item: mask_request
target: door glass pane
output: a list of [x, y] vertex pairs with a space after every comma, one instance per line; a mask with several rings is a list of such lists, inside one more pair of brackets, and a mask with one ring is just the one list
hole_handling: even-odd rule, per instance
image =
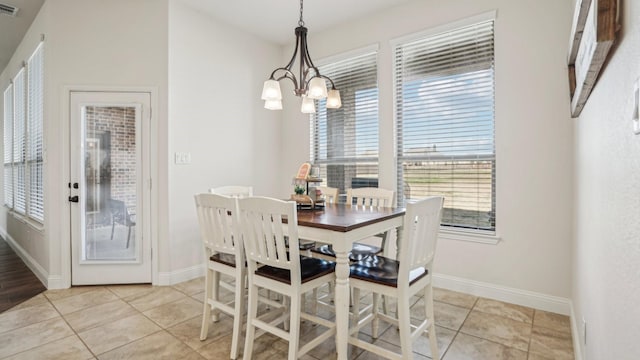
[[83, 243], [83, 260], [99, 260], [132, 261], [137, 260], [136, 217], [138, 179], [137, 175], [136, 108], [121, 106], [84, 106], [82, 119], [83, 127], [84, 154], [82, 167], [84, 184], [80, 184], [82, 196], [79, 201], [83, 209], [84, 236]]

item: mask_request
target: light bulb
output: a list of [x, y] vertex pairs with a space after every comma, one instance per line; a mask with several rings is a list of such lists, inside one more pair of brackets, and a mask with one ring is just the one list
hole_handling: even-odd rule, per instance
[[301, 111], [303, 113], [314, 113], [316, 112], [314, 100], [308, 97], [304, 96], [303, 96], [302, 100]]
[[322, 99], [327, 97], [327, 90], [326, 83], [324, 79], [319, 77], [316, 77], [311, 79], [309, 83], [309, 87], [307, 97], [311, 99]]

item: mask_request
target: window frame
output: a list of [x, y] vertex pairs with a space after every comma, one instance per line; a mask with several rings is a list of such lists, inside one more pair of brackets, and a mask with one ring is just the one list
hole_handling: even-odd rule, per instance
[[[376, 173], [375, 182], [379, 180], [379, 163], [380, 159], [379, 152], [380, 146], [379, 135], [379, 105], [380, 101], [378, 76], [379, 71], [378, 60], [378, 48], [376, 44], [321, 60], [318, 66], [322, 74], [330, 77], [336, 83], [336, 87], [340, 92], [343, 104], [343, 112], [345, 107], [352, 106], [349, 114], [355, 121], [359, 102], [355, 101], [358, 94], [364, 92], [375, 91], [375, 127], [371, 123], [370, 114], [372, 107], [366, 107], [368, 111], [366, 119], [367, 129], [375, 129], [375, 134], [370, 134], [375, 140], [375, 155], [360, 155], [356, 154], [339, 157], [321, 156], [322, 149], [327, 149], [330, 145], [326, 140], [324, 144], [318, 140], [321, 132], [317, 131], [320, 127], [319, 121], [324, 121], [326, 132], [330, 127], [326, 124], [331, 110], [327, 111], [322, 105], [323, 101], [316, 100], [317, 113], [309, 115], [310, 123], [310, 149], [309, 160], [315, 166], [324, 167], [321, 173], [325, 185], [339, 188], [344, 191], [351, 186], [347, 185], [346, 176], [341, 185], [334, 183], [337, 179], [330, 181], [326, 168], [330, 165], [343, 166], [356, 165], [363, 169], [370, 169]], [[355, 91], [348, 93], [338, 85], [340, 77], [336, 78], [322, 69], [324, 67], [351, 60], [366, 58], [368, 55], [373, 57], [372, 65], [374, 68], [371, 77], [375, 83], [375, 87], [364, 87], [355, 89]], [[356, 150], [359, 145], [355, 133], [352, 137], [352, 150]], [[347, 182], [352, 183], [354, 178], [358, 178], [357, 173]], [[374, 143], [370, 140], [363, 143], [370, 144]], [[344, 127], [340, 129], [344, 135]], [[326, 112], [321, 115], [321, 111]], [[358, 123], [354, 122], [356, 127]]]
[[[9, 170], [11, 182], [8, 188], [6, 181], [3, 191], [3, 205], [16, 217], [25, 219], [28, 223], [38, 229], [43, 229], [45, 220], [44, 181], [44, 41], [41, 41], [16, 73], [3, 93], [4, 103], [3, 125], [5, 130], [3, 135], [5, 155], [3, 167], [5, 181]], [[11, 114], [7, 110], [7, 92], [11, 92]], [[21, 183], [16, 180], [20, 175], [19, 169], [22, 169]], [[15, 85], [17, 80], [21, 82], [22, 89]], [[11, 130], [10, 139], [6, 131], [9, 126]], [[37, 169], [38, 177], [33, 174], [33, 168]], [[9, 191], [11, 195], [11, 201], [7, 201]], [[18, 204], [21, 195], [23, 206]], [[7, 151], [11, 152], [7, 163]], [[32, 69], [37, 66], [37, 70]]]
[[[396, 58], [396, 48], [405, 44], [477, 24], [489, 21], [493, 21], [494, 50], [493, 55], [494, 63], [496, 56], [495, 48], [496, 28], [496, 10], [481, 14], [422, 31], [390, 40], [392, 61], [393, 83], [392, 90], [393, 94], [394, 142], [395, 155], [394, 154], [397, 185], [396, 191], [400, 192], [405, 182], [400, 178], [401, 174], [400, 169], [402, 165], [404, 156], [401, 141], [398, 135], [400, 131], [398, 109], [399, 101], [397, 84], [400, 80], [398, 74], [398, 62]], [[495, 108], [496, 99], [495, 86], [495, 67], [492, 74], [494, 83], [493, 96], [494, 111], [493, 116], [493, 152], [491, 157], [493, 162], [492, 176], [493, 218], [493, 229], [481, 229], [441, 224], [440, 238], [468, 241], [491, 244], [497, 244], [500, 240], [496, 218], [496, 189], [495, 185], [496, 179], [496, 162], [497, 157], [495, 145], [495, 127], [496, 123]], [[397, 197], [399, 207], [403, 205], [403, 193], [399, 193]]]

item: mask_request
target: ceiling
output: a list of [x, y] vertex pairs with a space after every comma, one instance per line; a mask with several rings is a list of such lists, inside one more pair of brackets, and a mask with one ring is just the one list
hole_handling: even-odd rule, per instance
[[[284, 45], [294, 40], [294, 28], [298, 25], [299, 15], [299, 1], [295, 0], [181, 0], [194, 8], [210, 13], [215, 18], [228, 24], [233, 25], [267, 40]], [[318, 32], [349, 20], [361, 17], [367, 14], [408, 2], [411, 0], [306, 0], [304, 4], [303, 19], [310, 32]]]
[[19, 8], [16, 17], [11, 17], [6, 15], [0, 14], [0, 72], [4, 69], [38, 12], [45, 0], [0, 0], [0, 3], [13, 6]]
[[[298, 23], [299, 15], [299, 1], [295, 0], [180, 0], [196, 9], [211, 14], [215, 19], [234, 26], [272, 42], [283, 44], [293, 41], [294, 36], [293, 32]], [[411, 0], [307, 0], [304, 4], [304, 17], [305, 24], [312, 32], [321, 31], [337, 24], [361, 17], [374, 12], [399, 5]], [[45, 0], [0, 0], [0, 3], [14, 6], [20, 9], [16, 17], [0, 15], [0, 69], [4, 69]]]

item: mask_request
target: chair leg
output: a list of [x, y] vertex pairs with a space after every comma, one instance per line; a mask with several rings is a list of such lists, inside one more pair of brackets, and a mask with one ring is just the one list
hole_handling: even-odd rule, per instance
[[238, 276], [235, 285], [235, 293], [234, 316], [233, 330], [230, 359], [236, 360], [239, 352], [241, 332], [242, 332], [243, 317], [245, 309], [244, 306], [244, 292], [245, 286], [243, 276]]
[[[215, 301], [219, 301], [219, 293], [220, 273], [212, 270], [212, 283], [211, 298]], [[213, 311], [212, 318], [213, 322], [217, 322], [219, 319], [219, 312], [221, 312], [217, 309], [213, 309]]]
[[403, 355], [403, 359], [410, 359], [412, 351], [411, 331], [410, 314], [410, 302], [408, 296], [401, 294], [398, 298], [398, 316], [400, 336], [400, 342], [401, 352]]
[[288, 360], [297, 360], [298, 358], [297, 354], [299, 349], [300, 327], [300, 321], [301, 301], [300, 296], [295, 297], [291, 295], [290, 300], [290, 310], [289, 341], [289, 345]]
[[317, 316], [318, 312], [318, 288], [314, 288], [312, 291], [312, 297], [311, 312], [312, 314]]
[[112, 220], [112, 227], [111, 236], [110, 240], [113, 240], [115, 225], [115, 221]]
[[435, 325], [434, 313], [433, 294], [433, 289], [431, 284], [429, 284], [424, 291], [425, 313], [430, 323], [428, 329], [428, 333], [430, 344], [431, 354], [432, 354], [431, 358], [434, 360], [439, 360], [439, 356], [437, 340]]
[[373, 316], [372, 325], [372, 337], [377, 340], [379, 333], [379, 315], [378, 317], [379, 309], [380, 296], [379, 294], [374, 292], [373, 294], [372, 311]]
[[352, 316], [352, 326], [357, 326], [359, 322], [360, 318], [360, 289], [356, 287], [352, 288], [351, 293], [354, 298], [352, 301], [353, 305], [352, 310], [353, 315]]
[[128, 235], [127, 239], [126, 248], [128, 249], [130, 244], [131, 230], [131, 226], [129, 226], [128, 229]]
[[253, 347], [255, 334], [255, 327], [253, 324], [253, 319], [257, 318], [258, 298], [258, 287], [250, 283], [248, 301], [247, 322], [245, 338], [245, 344], [244, 349], [243, 360], [251, 360], [253, 351]]
[[200, 337], [200, 340], [204, 340], [207, 338], [209, 323], [211, 320], [211, 306], [208, 301], [211, 295], [212, 287], [212, 270], [207, 268], [205, 278], [205, 286], [204, 303], [202, 321]]

